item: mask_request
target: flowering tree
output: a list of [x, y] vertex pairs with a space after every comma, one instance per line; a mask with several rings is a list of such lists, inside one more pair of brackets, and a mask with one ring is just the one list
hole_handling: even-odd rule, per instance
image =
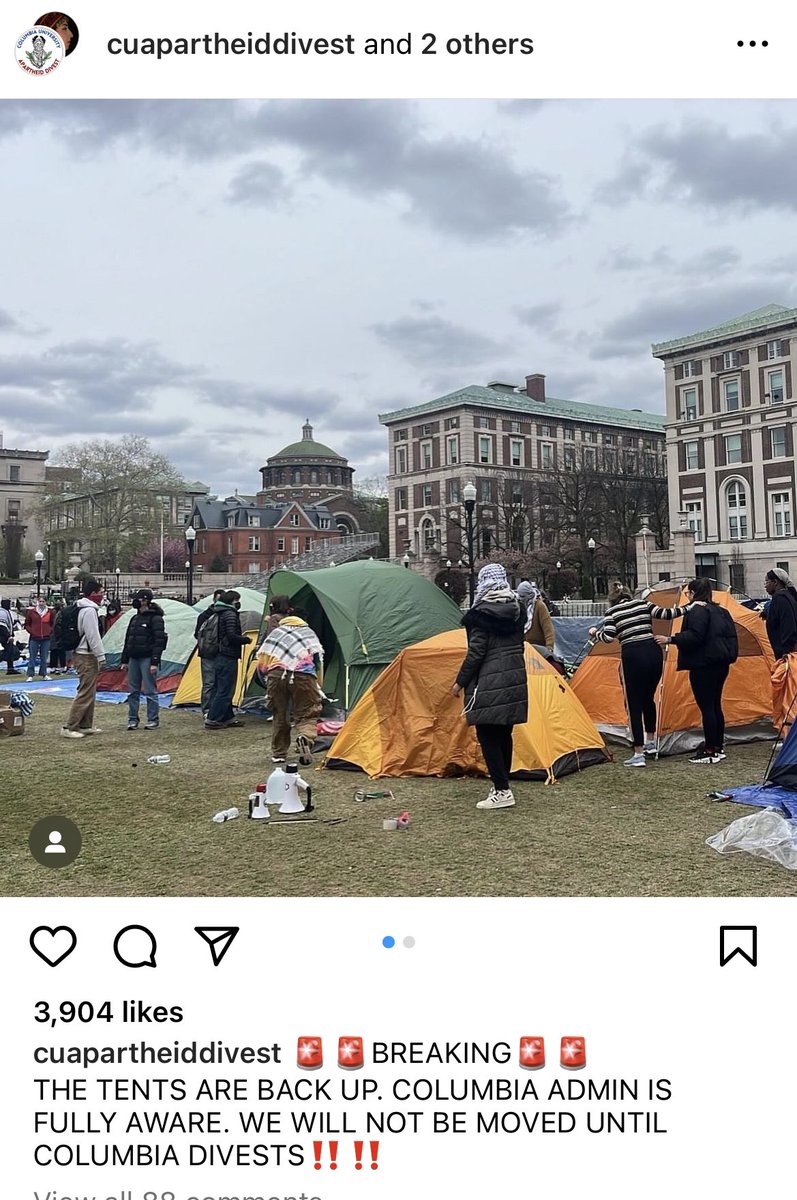
[[[131, 570], [138, 572], [156, 572], [160, 570], [160, 539], [156, 538], [134, 556], [131, 561]], [[164, 571], [175, 572], [182, 571], [185, 566], [187, 551], [185, 543], [178, 539], [164, 539], [163, 550], [163, 559]]]

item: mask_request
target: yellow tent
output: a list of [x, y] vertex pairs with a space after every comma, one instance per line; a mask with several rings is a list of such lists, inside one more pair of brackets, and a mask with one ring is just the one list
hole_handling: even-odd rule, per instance
[[[764, 622], [758, 613], [741, 605], [728, 592], [714, 591], [711, 599], [729, 610], [734, 620], [739, 642], [739, 658], [731, 666], [723, 694], [723, 707], [726, 723], [726, 741], [748, 741], [773, 737], [771, 673], [774, 661]], [[620, 645], [616, 640], [610, 643], [597, 642], [579, 666], [572, 680], [572, 689], [602, 733], [630, 742], [621, 668]], [[690, 688], [688, 671], [677, 671], [677, 648], [671, 645], [666, 652], [662, 680], [656, 695], [659, 753], [670, 754], [694, 750], [702, 741], [701, 717]], [[662, 607], [671, 607], [686, 601], [679, 589], [661, 589], [648, 596], [651, 602]], [[667, 634], [680, 630], [681, 618], [671, 622], [653, 621], [654, 634]]]
[[[488, 773], [473, 728], [468, 725], [462, 711], [462, 696], [455, 698], [449, 692], [466, 652], [466, 631], [459, 629], [437, 635], [403, 649], [358, 701], [329, 750], [326, 766], [332, 768], [355, 765], [373, 776], [445, 776]], [[527, 644], [525, 650], [529, 689], [529, 719], [525, 725], [515, 727], [513, 771], [517, 777], [549, 780], [610, 758], [601, 737], [568, 685], [546, 661]]]

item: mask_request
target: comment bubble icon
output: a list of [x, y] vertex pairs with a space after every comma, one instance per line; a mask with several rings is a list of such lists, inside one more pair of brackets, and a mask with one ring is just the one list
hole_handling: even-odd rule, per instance
[[130, 968], [150, 967], [157, 967], [156, 959], [157, 945], [154, 935], [148, 928], [140, 925], [129, 925], [120, 930], [115, 937], [113, 946], [115, 958], [123, 965]]

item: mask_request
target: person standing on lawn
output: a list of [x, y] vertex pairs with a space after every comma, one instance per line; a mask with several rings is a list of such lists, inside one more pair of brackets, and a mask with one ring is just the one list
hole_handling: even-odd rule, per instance
[[145, 730], [158, 729], [160, 712], [156, 682], [162, 654], [167, 644], [163, 610], [154, 601], [154, 594], [150, 588], [141, 588], [132, 599], [132, 606], [135, 612], [127, 627], [120, 665], [127, 668], [129, 691], [127, 730], [132, 731], [139, 727], [139, 711], [142, 693], [146, 700], [147, 718]]
[[74, 652], [73, 661], [78, 677], [78, 690], [69, 712], [66, 723], [59, 732], [61, 736], [69, 738], [82, 738], [87, 735], [102, 733], [101, 729], [94, 725], [94, 710], [96, 694], [97, 676], [106, 663], [105, 653], [99, 629], [99, 607], [103, 597], [103, 586], [91, 576], [83, 581], [81, 598], [77, 602], [79, 640]]
[[467, 632], [468, 650], [451, 690], [454, 696], [465, 690], [464, 713], [469, 724], [474, 726], [492, 783], [487, 798], [478, 802], [476, 808], [487, 810], [514, 807], [515, 799], [509, 785], [513, 751], [513, 727], [526, 722], [528, 714], [528, 688], [524, 648], [525, 610], [509, 586], [504, 567], [495, 563], [484, 566], [479, 573], [473, 606], [466, 612], [463, 622]]
[[14, 668], [17, 656], [17, 648], [15, 640], [15, 627], [14, 618], [11, 609], [11, 602], [9, 598], [0, 599], [0, 661], [5, 661], [7, 665], [7, 675], [21, 674]]
[[277, 621], [268, 633], [258, 651], [258, 673], [266, 681], [267, 705], [273, 715], [272, 758], [273, 763], [283, 763], [290, 749], [292, 725], [296, 732], [295, 748], [300, 764], [311, 765], [318, 717], [322, 706], [322, 694], [319, 679], [322, 674], [324, 652], [318, 637], [305, 620], [295, 614], [287, 596], [275, 596], [272, 600], [270, 621], [276, 617]]
[[[201, 690], [200, 705], [203, 718], [207, 719], [211, 693], [214, 677], [214, 671], [211, 657], [203, 657], [201, 649], [197, 649], [200, 662], [201, 682]], [[212, 603], [200, 613], [195, 624], [194, 635], [195, 640], [199, 639], [200, 631], [210, 615], [214, 605], [223, 597], [226, 589], [220, 588], [213, 591]]]
[[28, 649], [27, 681], [32, 683], [38, 663], [40, 679], [49, 680], [48, 669], [50, 640], [52, 635], [54, 611], [40, 594], [31, 606], [26, 609], [24, 627], [29, 636]]
[[205, 722], [205, 729], [210, 730], [243, 726], [245, 722], [235, 719], [232, 702], [238, 675], [238, 666], [242, 648], [251, 640], [243, 635], [239, 616], [240, 604], [240, 593], [233, 590], [225, 592], [211, 609], [211, 613], [218, 616], [218, 650], [209, 657], [212, 664], [212, 681], [207, 718]]

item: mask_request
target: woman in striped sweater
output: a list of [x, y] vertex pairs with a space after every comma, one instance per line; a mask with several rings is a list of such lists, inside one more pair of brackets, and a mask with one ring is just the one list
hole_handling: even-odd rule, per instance
[[627, 766], [642, 767], [646, 765], [645, 755], [656, 753], [656, 718], [655, 693], [661, 678], [663, 667], [663, 652], [654, 639], [652, 620], [670, 620], [684, 615], [688, 606], [665, 608], [653, 605], [646, 600], [651, 589], [647, 589], [633, 599], [627, 592], [607, 610], [602, 628], [592, 627], [589, 632], [592, 637], [604, 642], [619, 640], [627, 708], [634, 746], [633, 753], [625, 762]]

